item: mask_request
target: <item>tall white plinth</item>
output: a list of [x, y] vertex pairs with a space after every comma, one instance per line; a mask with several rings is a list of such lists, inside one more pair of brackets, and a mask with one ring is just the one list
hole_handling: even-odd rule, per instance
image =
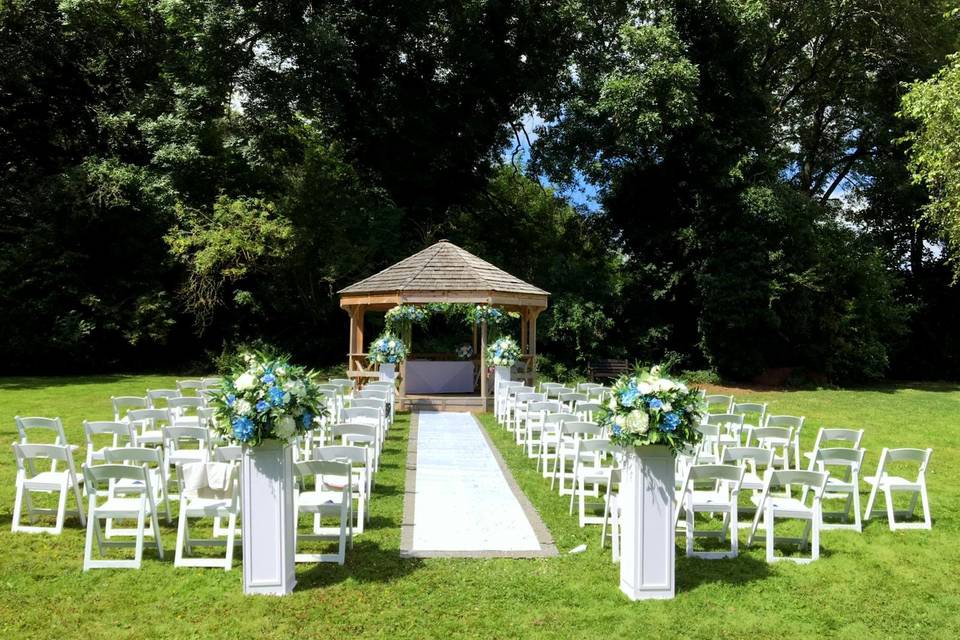
[[654, 445], [625, 449], [619, 498], [621, 509], [620, 523], [621, 527], [620, 588], [631, 600], [673, 598], [675, 593], [674, 492], [674, 457], [667, 446]]
[[383, 363], [379, 365], [379, 381], [387, 381], [395, 384], [397, 375], [396, 364], [392, 363]]
[[276, 440], [266, 440], [256, 447], [244, 447], [241, 464], [243, 577], [244, 592], [248, 594], [285, 595], [291, 593], [295, 585], [295, 519], [292, 447], [288, 443]]
[[494, 404], [495, 412], [499, 411], [502, 389], [502, 385], [511, 380], [511, 367], [505, 366], [494, 366]]

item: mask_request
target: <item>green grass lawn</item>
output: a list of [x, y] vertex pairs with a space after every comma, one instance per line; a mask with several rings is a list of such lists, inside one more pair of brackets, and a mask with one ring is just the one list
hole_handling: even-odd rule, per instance
[[[60, 537], [10, 533], [15, 471], [12, 449], [0, 456], [0, 638], [97, 637], [125, 638], [240, 637], [290, 638], [409, 637], [717, 637], [960, 637], [960, 590], [955, 575], [960, 565], [960, 426], [960, 385], [917, 384], [856, 390], [768, 391], [733, 390], [739, 398], [769, 402], [774, 412], [807, 416], [804, 443], [809, 448], [819, 426], [865, 427], [866, 471], [873, 472], [882, 447], [934, 447], [928, 482], [935, 526], [932, 531], [890, 532], [882, 520], [868, 524], [863, 534], [844, 531], [823, 532], [821, 560], [810, 565], [766, 564], [762, 548], [745, 549], [737, 560], [687, 560], [678, 546], [676, 600], [630, 604], [618, 591], [618, 569], [599, 547], [599, 528], [580, 529], [567, 512], [567, 499], [555, 495], [489, 415], [482, 419], [520, 484], [553, 534], [562, 556], [542, 559], [400, 559], [399, 550], [408, 419], [400, 415], [388, 441], [372, 504], [371, 528], [357, 539], [346, 565], [299, 565], [297, 592], [283, 599], [243, 597], [239, 564], [230, 572], [214, 569], [174, 569], [172, 562], [175, 527], [163, 528], [166, 557], [162, 562], [148, 546], [143, 569], [82, 572], [83, 531], [74, 519]], [[108, 419], [111, 395], [142, 395], [145, 389], [171, 386], [173, 378], [162, 376], [0, 379], [0, 435], [6, 443], [15, 440], [14, 414], [61, 416], [72, 443], [82, 443], [81, 419]], [[567, 555], [568, 549], [587, 543], [584, 554]]]

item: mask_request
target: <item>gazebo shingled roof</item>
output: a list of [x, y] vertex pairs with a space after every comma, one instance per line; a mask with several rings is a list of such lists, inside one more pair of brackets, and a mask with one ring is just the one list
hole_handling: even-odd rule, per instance
[[[375, 372], [365, 369], [364, 336], [364, 316], [367, 311], [385, 311], [399, 304], [422, 304], [452, 302], [494, 305], [520, 312], [521, 348], [527, 367], [525, 376], [532, 381], [536, 367], [536, 317], [546, 309], [549, 293], [510, 274], [446, 240], [442, 240], [417, 253], [340, 291], [340, 305], [350, 316], [350, 331], [348, 361], [348, 373], [351, 377], [362, 378], [376, 376]], [[480, 371], [486, 371], [485, 353], [487, 329], [484, 321], [481, 327]], [[485, 406], [488, 393], [486, 375], [481, 375], [481, 395]], [[405, 393], [401, 383], [401, 397]]]
[[[496, 298], [509, 298], [511, 294], [524, 297], [523, 303], [541, 302], [544, 307], [549, 293], [510, 274], [446, 240], [442, 240], [417, 253], [377, 273], [339, 291], [343, 298], [351, 298], [359, 294], [397, 294], [398, 298], [394, 303], [421, 301], [416, 299], [426, 294], [435, 294], [440, 298], [453, 294], [467, 295], [471, 292], [491, 294]], [[476, 302], [495, 302], [488, 296], [481, 296]]]

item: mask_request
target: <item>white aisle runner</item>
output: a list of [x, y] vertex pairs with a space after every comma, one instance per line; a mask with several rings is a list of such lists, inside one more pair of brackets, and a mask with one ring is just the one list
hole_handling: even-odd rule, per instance
[[541, 531], [539, 536], [510, 485], [487, 440], [473, 416], [467, 413], [425, 412], [419, 414], [416, 442], [416, 464], [414, 490], [413, 524], [412, 543], [407, 545], [406, 552], [412, 555], [504, 555], [539, 555], [556, 553], [551, 541], [535, 512], [531, 513]]

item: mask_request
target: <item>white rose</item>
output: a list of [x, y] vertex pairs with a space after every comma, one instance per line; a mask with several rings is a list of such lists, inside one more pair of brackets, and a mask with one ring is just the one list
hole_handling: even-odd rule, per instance
[[238, 414], [243, 415], [248, 415], [251, 411], [252, 407], [250, 403], [246, 400], [240, 399], [242, 400], [238, 400], [235, 407]]
[[388, 344], [389, 348], [393, 349], [396, 347], [396, 343], [394, 340], [390, 340]]
[[629, 432], [641, 434], [646, 433], [649, 427], [649, 417], [644, 411], [634, 410], [627, 415], [624, 425], [625, 429]]
[[608, 402], [608, 408], [611, 410], [615, 410], [617, 406], [617, 402], [615, 397], [611, 395], [611, 396]]
[[294, 396], [301, 396], [305, 394], [305, 386], [302, 382], [298, 381], [288, 381], [284, 386], [284, 390], [288, 392]]
[[274, 371], [275, 375], [282, 376], [286, 374], [285, 368], [281, 367], [277, 367]]
[[672, 407], [671, 403], [667, 402], [662, 405], [661, 410], [666, 413], [672, 411]]
[[676, 388], [679, 392], [683, 393], [687, 393], [688, 392], [688, 388], [685, 384], [681, 383], [676, 383]]
[[656, 378], [660, 376], [661, 370], [660, 366], [658, 364], [657, 366], [653, 366], [650, 371], [650, 375]]
[[654, 390], [651, 384], [644, 382], [640, 382], [637, 386], [638, 392], [642, 395], [647, 395], [651, 394]]
[[624, 416], [617, 414], [612, 419], [613, 423], [617, 426], [623, 429], [625, 425], [625, 420]]
[[674, 384], [671, 380], [667, 379], [661, 379], [657, 381], [656, 387], [660, 391], [668, 391], [673, 388]]
[[285, 415], [275, 424], [273, 431], [276, 436], [281, 439], [289, 439], [296, 433], [296, 424], [293, 418], [289, 415]]
[[256, 381], [255, 377], [251, 373], [247, 372], [242, 374], [235, 380], [234, 385], [238, 391], [244, 391], [253, 388]]

